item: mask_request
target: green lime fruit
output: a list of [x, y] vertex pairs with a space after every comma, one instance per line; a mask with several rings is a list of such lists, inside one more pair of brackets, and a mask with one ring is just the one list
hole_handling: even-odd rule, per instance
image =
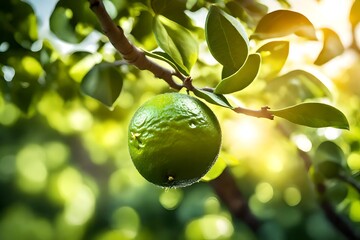
[[141, 106], [135, 113], [129, 125], [128, 134], [129, 151], [133, 162], [140, 174], [151, 183], [164, 187], [183, 187], [188, 186], [200, 180], [209, 170], [216, 160], [220, 150], [221, 144], [221, 131], [219, 123], [215, 115], [208, 106], [196, 98], [185, 94], [175, 93], [165, 93], [154, 97]]

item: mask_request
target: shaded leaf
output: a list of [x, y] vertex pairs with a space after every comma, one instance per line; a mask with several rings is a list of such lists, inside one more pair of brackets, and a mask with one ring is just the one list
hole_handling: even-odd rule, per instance
[[341, 55], [344, 51], [344, 47], [338, 35], [332, 30], [328, 28], [325, 28], [321, 29], [323, 33], [323, 47], [320, 53], [314, 63], [317, 65], [321, 65], [324, 64], [337, 56]]
[[260, 73], [260, 77], [266, 77], [268, 78], [273, 77], [280, 72], [284, 65], [287, 59], [289, 52], [289, 42], [287, 41], [274, 41], [265, 44], [258, 49], [257, 52], [261, 54], [262, 63]]
[[[95, 15], [91, 10], [86, 2], [82, 1], [62, 0], [57, 3], [55, 8], [50, 18], [50, 30], [55, 33], [58, 38], [71, 43], [78, 43], [88, 36], [88, 35], [95, 27], [98, 31], [102, 31], [101, 30]], [[106, 5], [112, 5], [111, 1], [105, 0], [104, 3]]]
[[0, 43], [6, 42], [8, 46], [7, 50], [1, 51], [0, 58], [1, 63], [8, 57], [12, 57], [15, 51], [20, 55], [23, 55], [22, 48], [31, 49], [32, 44], [37, 40], [37, 20], [33, 10], [31, 6], [27, 3], [23, 1], [17, 0], [11, 1], [3, 1], [0, 10], [0, 30], [1, 34]]
[[315, 153], [314, 159], [313, 163], [316, 170], [320, 172], [324, 177], [329, 178], [333, 178], [338, 177], [340, 173], [344, 172], [346, 166], [345, 157], [344, 153], [340, 147], [334, 143], [329, 141], [325, 141], [320, 144]]
[[261, 59], [260, 54], [251, 54], [248, 58], [245, 63], [237, 72], [230, 76], [222, 80], [216, 87], [214, 91], [215, 93], [222, 94], [226, 94], [231, 93], [242, 90], [252, 83], [253, 81], [256, 77], [258, 73], [260, 67]]
[[303, 101], [309, 98], [331, 97], [331, 93], [328, 87], [324, 84], [322, 80], [317, 77], [309, 72], [302, 70], [294, 70], [289, 72], [270, 81], [267, 86], [268, 90], [278, 92], [281, 87], [288, 89], [288, 93], [292, 95], [295, 98]]
[[147, 56], [160, 60], [161, 60], [167, 63], [176, 70], [177, 70], [183, 74], [185, 75], [189, 75], [188, 74], [187, 70], [183, 68], [185, 66], [180, 66], [167, 54], [163, 52], [156, 51], [152, 52], [150, 52], [143, 50]]
[[211, 53], [217, 61], [228, 68], [232, 69], [237, 70], [243, 65], [248, 55], [249, 41], [245, 31], [243, 27], [238, 20], [223, 11], [215, 6], [211, 6], [206, 20], [206, 24], [205, 28], [206, 38], [209, 49]]
[[303, 125], [310, 127], [318, 128], [325, 127], [333, 127], [343, 129], [349, 129], [349, 124], [345, 116], [341, 111], [336, 108], [326, 104], [320, 103], [302, 103], [297, 105], [278, 110], [269, 110], [269, 112], [275, 116], [287, 119], [287, 120], [296, 124]]
[[155, 39], [153, 35], [152, 28], [152, 24], [153, 18], [152, 14], [148, 11], [140, 11], [140, 13], [135, 19], [135, 21], [133, 27], [131, 31], [131, 35], [135, 37], [138, 41], [138, 42], [143, 44], [144, 48], [149, 49], [153, 49], [157, 47]]
[[151, 0], [150, 3], [153, 10], [156, 15], [161, 15], [185, 27], [185, 28], [192, 29], [193, 25], [191, 19], [186, 15], [185, 10], [187, 10], [187, 1], [179, 0]]
[[250, 38], [261, 39], [266, 39], [286, 36], [292, 34], [312, 40], [317, 40], [315, 29], [312, 23], [303, 15], [297, 12], [292, 11], [288, 10], [278, 10], [267, 14], [260, 20], [256, 28], [254, 33]]
[[81, 83], [81, 89], [83, 93], [99, 101], [105, 105], [109, 107], [113, 107], [113, 105], [119, 96], [122, 88], [123, 82], [123, 77], [119, 71], [116, 67], [109, 63], [101, 63], [94, 66], [84, 77]]
[[268, 9], [268, 7], [256, 1], [230, 1], [226, 3], [227, 10], [228, 9], [232, 16], [239, 18], [241, 20], [246, 23], [250, 27], [255, 27], [255, 24], [267, 13]]
[[358, 24], [359, 24], [360, 20], [360, 0], [355, 0], [351, 8], [349, 16], [350, 23], [352, 24], [353, 28]]
[[233, 108], [224, 96], [220, 94], [216, 94], [208, 91], [195, 88], [193, 91], [196, 96], [205, 100], [210, 103], [220, 106], [228, 108]]
[[189, 75], [190, 70], [197, 60], [198, 54], [198, 45], [196, 40], [187, 29], [176, 23], [161, 16], [155, 16], [153, 23], [153, 28], [156, 40], [160, 48], [162, 48], [174, 61], [178, 65], [187, 72], [187, 75]]
[[57, 7], [59, 8], [56, 8], [51, 16], [50, 21], [50, 27], [51, 31], [61, 39], [68, 42], [73, 43], [77, 43], [81, 41], [83, 39], [79, 39], [71, 26], [69, 18], [68, 18], [66, 13], [66, 9], [61, 7]]

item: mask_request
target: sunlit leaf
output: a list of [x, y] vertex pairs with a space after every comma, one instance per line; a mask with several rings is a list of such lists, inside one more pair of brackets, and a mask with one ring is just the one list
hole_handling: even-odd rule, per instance
[[221, 155], [220, 153], [220, 155], [213, 166], [212, 166], [207, 174], [201, 178], [201, 181], [203, 181], [207, 182], [217, 178], [224, 170], [225, 169], [227, 165], [225, 161]]
[[332, 96], [331, 92], [327, 86], [322, 80], [311, 73], [303, 70], [294, 70], [287, 73], [272, 80], [268, 83], [267, 88], [269, 91], [273, 91], [278, 92], [281, 87], [288, 89], [289, 93], [295, 98], [303, 101], [310, 98], [315, 98], [326, 97], [330, 98]]
[[248, 47], [249, 41], [243, 26], [242, 26], [238, 20], [223, 11], [215, 6], [211, 6], [206, 20], [206, 24], [205, 28], [206, 38], [209, 49], [211, 53], [218, 62], [227, 67], [232, 69], [237, 70], [243, 65], [248, 55]]
[[349, 19], [353, 27], [355, 27], [358, 23], [359, 25], [360, 19], [360, 0], [355, 0], [351, 8], [350, 12]]
[[292, 11], [288, 10], [276, 10], [264, 16], [259, 22], [256, 28], [254, 34], [250, 37], [257, 39], [266, 39], [286, 36], [291, 34], [295, 34], [302, 37], [312, 40], [317, 40], [315, 29], [312, 23], [303, 15], [297, 12]]
[[260, 54], [251, 54], [248, 58], [245, 63], [237, 72], [230, 76], [222, 80], [216, 87], [214, 92], [220, 94], [226, 94], [231, 93], [242, 90], [252, 83], [253, 81], [256, 77], [258, 73], [260, 67], [261, 59]]
[[315, 169], [321, 173], [321, 174], [327, 178], [333, 178], [339, 176], [339, 174], [345, 170], [345, 157], [344, 153], [340, 147], [334, 143], [329, 141], [325, 141], [327, 142], [322, 142], [317, 149], [315, 153], [314, 160], [314, 165]]
[[210, 103], [221, 106], [227, 108], [233, 108], [231, 105], [224, 96], [220, 94], [216, 94], [208, 91], [195, 88], [193, 91], [196, 96], [205, 100]]
[[178, 65], [189, 73], [192, 67], [195, 63], [197, 59], [198, 55], [198, 45], [196, 40], [189, 31], [180, 25], [161, 16], [157, 16], [154, 18], [153, 25], [154, 33], [158, 44], [174, 61]]
[[101, 63], [94, 66], [84, 77], [81, 83], [81, 89], [83, 93], [99, 101], [108, 107], [112, 107], [115, 102], [119, 96], [122, 88], [123, 82], [123, 77], [119, 71], [116, 67], [109, 63]]
[[274, 41], [265, 44], [258, 49], [257, 52], [261, 54], [261, 56], [262, 62], [260, 72], [260, 77], [264, 77], [269, 78], [273, 77], [280, 72], [284, 65], [287, 59], [289, 52], [289, 42], [287, 41]]
[[331, 127], [343, 129], [349, 129], [349, 124], [345, 115], [341, 111], [334, 107], [326, 104], [320, 103], [302, 103], [297, 105], [278, 110], [269, 110], [269, 112], [275, 116], [283, 118], [287, 120], [296, 124], [303, 125], [310, 127], [318, 128], [325, 127]]
[[332, 30], [328, 28], [324, 28], [322, 29], [321, 29], [323, 33], [323, 47], [315, 62], [316, 65], [320, 65], [324, 64], [337, 56], [341, 55], [344, 51], [344, 47], [338, 35]]

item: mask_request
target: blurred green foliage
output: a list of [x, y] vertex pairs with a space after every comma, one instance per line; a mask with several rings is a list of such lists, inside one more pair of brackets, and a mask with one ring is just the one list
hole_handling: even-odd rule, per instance
[[[319, 206], [318, 199], [324, 198], [330, 201], [338, 214], [347, 219], [355, 230], [360, 230], [360, 196], [355, 184], [360, 182], [360, 87], [359, 82], [360, 54], [346, 43], [344, 52], [335, 59], [326, 58], [327, 63], [317, 66], [313, 64], [317, 58], [295, 52], [295, 56], [285, 63], [289, 50], [286, 42], [282, 40], [270, 45], [258, 44], [259, 53], [263, 56], [265, 71], [244, 91], [233, 95], [231, 102], [256, 108], [267, 105], [277, 109], [311, 99], [335, 103], [349, 119], [350, 131], [328, 128], [314, 129], [295, 125], [280, 119], [272, 121], [240, 115], [219, 106], [210, 105], [220, 120], [224, 134], [221, 161], [227, 164], [256, 217], [264, 221], [258, 233], [254, 233], [241, 219], [234, 218], [206, 181], [184, 189], [161, 189], [145, 181], [133, 167], [127, 148], [127, 125], [136, 108], [153, 95], [170, 90], [167, 85], [147, 72], [122, 63], [121, 58], [100, 32], [100, 28], [86, 1], [62, 1], [11, 0], [3, 2], [0, 11], [0, 160], [0, 240], [92, 239], [97, 240], [130, 239], [270, 239], [293, 239], [336, 240], [345, 238], [331, 224]], [[200, 20], [204, 25], [203, 7], [216, 2], [243, 23], [248, 33], [253, 32], [257, 23], [267, 10], [287, 6], [288, 0], [267, 6], [253, 1], [218, 1], [192, 0], [150, 1], [153, 12], [149, 12], [148, 0], [103, 0], [114, 21], [122, 26], [131, 41], [150, 52], [158, 47], [150, 25], [154, 13], [161, 14], [187, 29], [200, 41], [199, 58], [192, 68], [190, 74], [198, 86], [216, 86], [223, 70], [209, 55], [205, 42], [204, 26], [198, 26], [195, 21]], [[84, 95], [81, 91], [82, 80], [91, 69], [102, 61], [117, 62], [118, 71], [110, 75], [120, 77], [104, 83], [110, 91], [121, 92], [120, 96], [100, 100], [115, 108], [111, 111], [96, 100]], [[341, 153], [341, 164], [354, 181], [351, 185], [339, 178], [328, 178], [315, 166], [307, 170], [300, 153], [305, 153], [312, 157], [324, 150], [321, 143], [331, 141]], [[306, 43], [291, 35], [291, 49], [298, 47], [306, 53], [320, 52], [319, 42]], [[347, 21], [355, 27], [359, 23], [358, 0], [336, 3], [353, 9]], [[201, 96], [228, 106], [224, 100], [207, 92], [196, 92]], [[308, 0], [322, 12], [331, 0], [315, 1]], [[314, 187], [314, 182], [321, 182], [328, 188], [320, 197]], [[308, 72], [297, 70], [300, 66], [313, 67], [318, 73], [315, 77]], [[342, 41], [347, 41], [345, 29], [340, 35]], [[95, 95], [97, 89], [94, 84], [89, 90]], [[117, 79], [123, 88], [114, 89]], [[313, 32], [312, 26], [305, 22], [306, 28]], [[282, 66], [292, 74], [281, 72]]]

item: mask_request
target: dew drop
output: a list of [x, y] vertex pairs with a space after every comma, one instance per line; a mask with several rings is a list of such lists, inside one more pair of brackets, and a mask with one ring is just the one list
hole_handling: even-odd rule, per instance
[[196, 124], [195, 123], [191, 121], [190, 123], [189, 121], [189, 127], [192, 128], [196, 128]]

